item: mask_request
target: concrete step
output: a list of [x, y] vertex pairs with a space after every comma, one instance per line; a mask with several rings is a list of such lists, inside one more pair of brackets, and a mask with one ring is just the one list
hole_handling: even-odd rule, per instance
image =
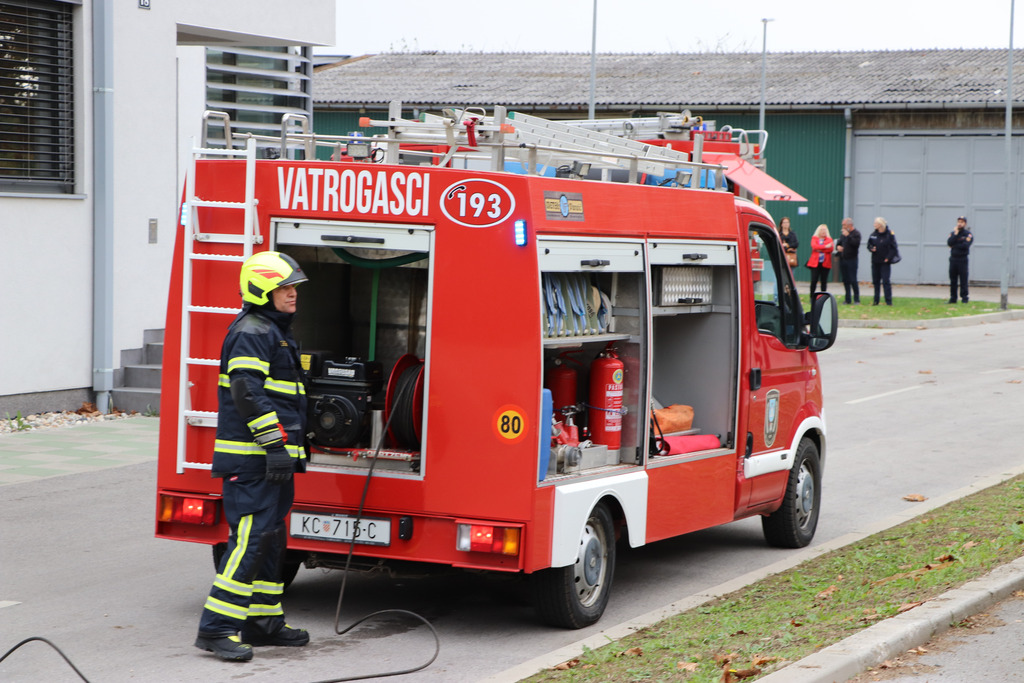
[[147, 342], [144, 347], [143, 352], [143, 362], [146, 364], [153, 364], [158, 365], [162, 364], [162, 360], [164, 343], [161, 341], [159, 342]]
[[137, 365], [129, 365], [124, 368], [124, 383], [125, 387], [134, 388], [160, 388], [162, 366], [159, 364], [139, 364]]
[[112, 389], [111, 394], [113, 406], [119, 410], [136, 412], [147, 415], [154, 415], [159, 414], [160, 406], [160, 388], [140, 388], [122, 387]]

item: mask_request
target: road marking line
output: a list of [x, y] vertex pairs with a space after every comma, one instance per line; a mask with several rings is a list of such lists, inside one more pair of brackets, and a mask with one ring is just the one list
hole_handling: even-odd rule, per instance
[[847, 405], [851, 405], [869, 401], [897, 394], [922, 388], [923, 385], [916, 385], [912, 386], [862, 398], [849, 401], [846, 402]]
[[0, 609], [17, 605], [22, 603], [16, 601], [0, 601]]

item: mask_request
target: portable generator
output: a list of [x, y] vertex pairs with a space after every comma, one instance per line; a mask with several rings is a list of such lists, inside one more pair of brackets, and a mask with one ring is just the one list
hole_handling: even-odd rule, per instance
[[374, 361], [367, 361], [354, 357], [346, 357], [340, 360], [329, 358], [318, 352], [303, 354], [303, 366], [308, 374], [308, 424], [310, 432], [310, 440], [313, 445], [337, 448], [344, 448], [359, 445], [369, 430], [372, 397], [383, 388], [383, 369], [381, 363]]

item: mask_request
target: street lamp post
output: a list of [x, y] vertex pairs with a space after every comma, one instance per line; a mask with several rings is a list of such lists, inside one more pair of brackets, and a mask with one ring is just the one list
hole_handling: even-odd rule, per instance
[[593, 0], [592, 39], [590, 85], [589, 107], [588, 116], [590, 120], [595, 120], [595, 102], [596, 80], [596, 33], [597, 11], [597, 0]]
[[769, 18], [762, 18], [763, 26], [762, 61], [761, 76], [761, 92], [758, 130], [765, 130], [765, 109], [766, 87], [766, 47], [767, 23], [774, 20]]

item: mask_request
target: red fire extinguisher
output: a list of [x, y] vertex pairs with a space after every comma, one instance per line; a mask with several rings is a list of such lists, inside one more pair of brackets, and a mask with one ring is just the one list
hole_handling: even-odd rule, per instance
[[566, 353], [575, 353], [576, 350], [564, 353], [555, 360], [555, 366], [545, 373], [545, 387], [551, 391], [554, 414], [559, 421], [564, 421], [562, 409], [568, 406], [574, 406], [577, 402], [578, 373], [575, 368], [569, 367], [568, 361], [579, 364], [577, 360], [567, 356]]
[[621, 443], [624, 365], [610, 344], [592, 363], [590, 369], [590, 385], [588, 419], [590, 439], [596, 444], [606, 445], [609, 450], [619, 450]]

